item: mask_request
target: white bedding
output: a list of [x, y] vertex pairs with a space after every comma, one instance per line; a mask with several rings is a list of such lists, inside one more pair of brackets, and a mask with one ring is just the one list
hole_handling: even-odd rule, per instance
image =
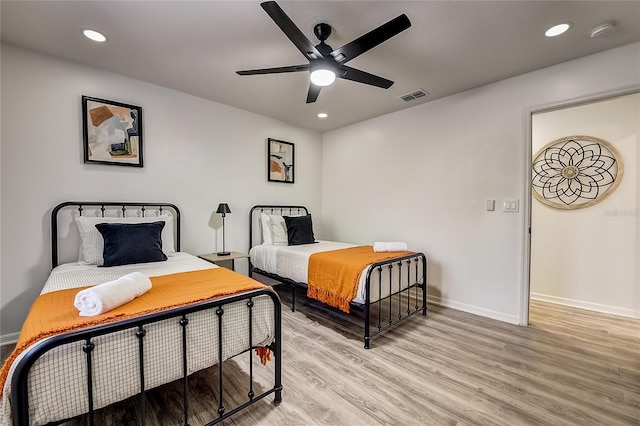
[[[82, 342], [60, 346], [44, 355], [32, 366], [29, 380], [30, 424], [43, 424], [80, 415], [88, 411], [86, 375], [86, 358], [81, 348]], [[114, 334], [93, 339], [96, 346], [93, 352], [94, 384], [94, 408], [97, 409], [137, 394], [140, 389], [138, 358], [138, 339], [135, 335], [135, 330], [125, 330]], [[106, 268], [93, 265], [63, 264], [53, 270], [41, 293], [107, 282], [134, 271], [139, 271], [149, 276], [153, 276], [218, 267], [197, 257], [184, 253], [178, 253], [166, 261]], [[174, 318], [145, 326], [147, 333], [144, 339], [145, 367], [145, 388], [150, 389], [182, 377], [182, 366], [181, 341], [182, 329]], [[187, 329], [188, 355], [188, 368], [189, 374], [218, 363], [217, 315], [209, 310], [190, 314]], [[249, 348], [248, 309], [245, 302], [240, 301], [225, 306], [223, 318], [223, 360], [245, 351]], [[254, 345], [263, 346], [270, 344], [275, 336], [273, 301], [265, 295], [254, 298], [252, 338]], [[14, 362], [4, 386], [0, 414], [0, 424], [11, 424], [11, 408], [9, 403], [11, 379], [17, 361], [27, 353], [28, 349]]]
[[[308, 265], [310, 256], [315, 253], [352, 247], [356, 245], [347, 243], [320, 240], [316, 243], [290, 246], [278, 245], [257, 245], [250, 249], [250, 257], [252, 265], [261, 270], [301, 283], [308, 283]], [[380, 300], [380, 293], [384, 298], [389, 294], [388, 275], [388, 270], [383, 270], [382, 277], [383, 284], [380, 289], [378, 285], [371, 285], [370, 300], [375, 301]], [[361, 275], [357, 292], [352, 302], [362, 304], [366, 304], [366, 289], [365, 285], [368, 266]], [[392, 285], [391, 289], [394, 293], [399, 290], [398, 278], [395, 274], [392, 278]], [[410, 268], [410, 278], [413, 283], [417, 282], [415, 268]], [[373, 272], [371, 282], [378, 284], [378, 272]], [[423, 271], [419, 270], [420, 278]]]
[[53, 291], [83, 286], [99, 284], [117, 279], [126, 274], [137, 271], [149, 276], [156, 276], [218, 267], [218, 266], [190, 254], [178, 251], [174, 256], [168, 257], [167, 261], [127, 265], [106, 268], [95, 265], [84, 265], [77, 263], [69, 263], [60, 265], [52, 270], [41, 292], [43, 294]]

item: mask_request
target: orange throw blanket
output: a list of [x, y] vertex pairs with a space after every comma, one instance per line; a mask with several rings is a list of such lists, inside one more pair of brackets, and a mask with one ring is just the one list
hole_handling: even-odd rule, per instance
[[348, 248], [316, 253], [312, 254], [309, 259], [307, 296], [315, 299], [348, 313], [350, 309], [350, 303], [356, 295], [360, 278], [363, 272], [368, 265], [387, 259], [404, 256], [413, 253], [409, 251], [403, 252], [374, 252], [373, 246], [359, 246]]
[[[6, 360], [0, 372], [0, 398], [11, 365], [17, 356], [33, 344], [45, 338], [66, 332], [117, 321], [213, 299], [224, 296], [267, 287], [259, 282], [225, 268], [209, 269], [151, 277], [152, 287], [146, 294], [109, 312], [93, 317], [80, 317], [78, 311], [74, 306], [75, 295], [85, 287], [56, 291], [39, 296], [34, 302], [22, 328], [16, 347]], [[268, 348], [257, 348], [263, 364], [269, 359], [270, 355]]]

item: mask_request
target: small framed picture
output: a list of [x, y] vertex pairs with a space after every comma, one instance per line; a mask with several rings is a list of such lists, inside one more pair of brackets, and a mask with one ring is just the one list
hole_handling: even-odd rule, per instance
[[294, 183], [294, 176], [295, 168], [294, 163], [295, 159], [294, 152], [294, 144], [289, 142], [268, 138], [268, 157], [267, 161], [268, 181], [288, 183]]
[[94, 163], [125, 166], [143, 167], [142, 107], [108, 100], [82, 96], [83, 132], [84, 163]]

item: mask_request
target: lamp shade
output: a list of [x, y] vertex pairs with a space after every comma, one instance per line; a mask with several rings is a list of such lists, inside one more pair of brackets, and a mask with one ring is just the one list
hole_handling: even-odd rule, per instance
[[227, 203], [220, 203], [218, 206], [216, 213], [226, 215], [224, 214], [231, 213], [231, 211]]

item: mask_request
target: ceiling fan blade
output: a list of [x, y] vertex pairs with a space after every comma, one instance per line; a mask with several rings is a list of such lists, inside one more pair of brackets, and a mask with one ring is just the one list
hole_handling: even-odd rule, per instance
[[371, 85], [382, 88], [387, 89], [395, 83], [393, 81], [380, 77], [373, 74], [344, 65], [340, 65], [339, 69], [345, 72], [342, 74], [338, 73], [337, 77], [361, 83]]
[[278, 26], [308, 60], [311, 60], [323, 58], [323, 56], [285, 13], [275, 1], [261, 2], [261, 6]]
[[259, 69], [236, 71], [237, 75], [254, 75], [263, 74], [286, 73], [304, 71], [308, 71], [310, 67], [308, 63], [303, 65], [298, 65], [279, 67]]
[[316, 101], [320, 92], [321, 88], [321, 87], [316, 85], [310, 82], [308, 94], [307, 98], [306, 103], [312, 103]]
[[340, 63], [345, 63], [347, 62], [407, 29], [412, 25], [409, 19], [404, 13], [364, 35], [341, 47], [330, 53]]

